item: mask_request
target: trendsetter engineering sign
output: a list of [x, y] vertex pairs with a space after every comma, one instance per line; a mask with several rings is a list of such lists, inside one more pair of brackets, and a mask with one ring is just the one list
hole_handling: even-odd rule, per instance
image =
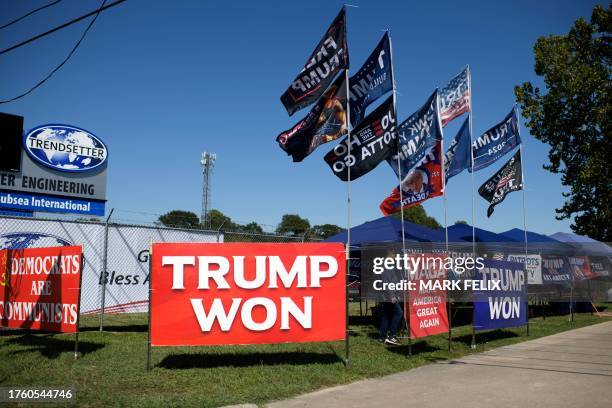
[[90, 132], [74, 126], [52, 124], [37, 127], [24, 134], [21, 156], [21, 170], [17, 172], [0, 172], [0, 209], [73, 213], [84, 215], [103, 215], [106, 197], [106, 177], [108, 158], [108, 151], [104, 143]]
[[160, 243], [152, 246], [151, 285], [151, 346], [258, 344], [341, 340], [345, 338], [345, 258], [343, 246], [339, 243], [273, 244], [246, 244], [242, 243], [212, 244]]
[[82, 247], [78, 246], [39, 248], [15, 250], [0, 250], [0, 325], [4, 327], [41, 330], [73, 333], [77, 331], [79, 308], [80, 279], [82, 267]]

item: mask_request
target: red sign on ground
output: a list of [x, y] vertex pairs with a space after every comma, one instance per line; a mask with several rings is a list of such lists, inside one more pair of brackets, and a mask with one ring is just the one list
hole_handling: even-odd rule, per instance
[[[446, 306], [446, 292], [442, 290], [437, 290], [419, 289], [417, 285], [417, 290], [410, 291], [409, 305], [410, 315], [410, 335], [412, 339], [448, 332], [448, 318]], [[427, 282], [422, 280], [416, 283]]]
[[231, 243], [215, 244], [161, 243], [152, 247], [151, 304], [151, 344], [156, 346], [254, 344], [343, 340], [345, 335], [345, 254], [343, 245], [336, 243], [266, 244]]
[[65, 246], [64, 247], [34, 248], [15, 250], [0, 250], [0, 325], [4, 327], [75, 333], [77, 330], [82, 252], [82, 246]]
[[446, 258], [439, 254], [422, 254], [421, 261], [413, 270], [410, 276], [410, 280], [415, 284], [415, 289], [409, 291], [409, 306], [410, 335], [412, 339], [443, 333], [449, 331], [446, 297], [446, 292], [439, 289], [441, 282], [446, 276], [446, 272], [444, 265]]

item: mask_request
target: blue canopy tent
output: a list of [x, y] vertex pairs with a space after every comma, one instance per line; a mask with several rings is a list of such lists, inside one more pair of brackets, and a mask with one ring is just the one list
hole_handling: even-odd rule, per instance
[[[448, 227], [448, 236], [449, 242], [472, 242], [472, 226], [468, 224], [455, 224]], [[513, 242], [517, 242], [518, 240], [513, 239], [501, 234], [499, 234], [479, 228], [475, 228], [475, 241], [478, 242], [494, 243]], [[441, 229], [443, 235], [445, 229]]]
[[553, 239], [570, 245], [583, 253], [588, 254], [604, 256], [612, 256], [612, 247], [605, 243], [592, 239], [588, 237], [570, 233], [558, 232], [549, 236]]
[[[371, 221], [362, 224], [351, 228], [351, 247], [367, 243], [398, 242], [402, 242], [402, 221], [394, 217], [381, 217], [381, 218]], [[416, 224], [410, 222], [404, 221], [404, 237], [406, 241], [413, 242], [442, 242], [444, 238], [443, 234], [439, 230], [435, 230]], [[325, 242], [341, 242], [346, 244], [347, 238], [347, 231], [345, 230], [326, 239]]]
[[[545, 235], [536, 233], [531, 231], [527, 231], [527, 239], [528, 243], [554, 243], [558, 242], [558, 241]], [[523, 242], [525, 237], [523, 229], [514, 228], [514, 229], [509, 230], [501, 233], [501, 235], [514, 240]]]
[[[374, 243], [402, 243], [402, 221], [394, 217], [382, 217], [351, 228], [350, 243], [351, 249], [348, 276], [348, 289], [349, 297], [354, 299], [358, 296], [360, 307], [360, 314], [363, 314], [361, 298], [361, 252], [360, 248], [363, 244]], [[439, 230], [435, 230], [416, 224], [410, 222], [404, 221], [404, 237], [407, 242], [443, 242], [445, 236]], [[347, 231], [345, 230], [324, 240], [324, 242], [340, 242], [346, 245], [347, 239]], [[366, 298], [366, 311], [368, 306]]]

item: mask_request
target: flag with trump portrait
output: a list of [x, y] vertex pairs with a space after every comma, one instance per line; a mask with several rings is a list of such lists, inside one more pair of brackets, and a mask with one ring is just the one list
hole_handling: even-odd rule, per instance
[[343, 7], [314, 50], [301, 71], [281, 97], [281, 101], [290, 115], [315, 102], [323, 93], [338, 73], [349, 66], [349, 59], [346, 38], [346, 28], [345, 11]]
[[429, 152], [423, 159], [420, 164], [409, 172], [402, 180], [401, 184], [392, 191], [391, 195], [386, 198], [380, 205], [381, 212], [386, 216], [399, 212], [402, 208], [407, 208], [421, 203], [429, 199], [443, 194], [442, 161], [442, 148], [440, 140]]
[[347, 88], [345, 75], [339, 75], [305, 117], [290, 129], [279, 134], [276, 139], [281, 149], [291, 156], [294, 162], [300, 162], [311, 153], [320, 145], [334, 140], [346, 134], [348, 129], [346, 116], [347, 112]]
[[444, 87], [439, 91], [440, 109], [440, 115], [442, 126], [444, 126], [455, 118], [471, 110], [470, 79], [471, 72], [468, 66], [463, 71], [456, 76]]

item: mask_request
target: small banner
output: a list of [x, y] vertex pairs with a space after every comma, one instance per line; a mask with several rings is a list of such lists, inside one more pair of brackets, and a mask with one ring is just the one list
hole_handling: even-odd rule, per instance
[[574, 277], [574, 280], [578, 281], [590, 279], [597, 277], [597, 276], [591, 269], [591, 267], [587, 256], [577, 256], [575, 257], [570, 257], [568, 258], [570, 270]]
[[443, 194], [443, 186], [441, 162], [442, 161], [441, 148], [441, 144], [439, 141], [425, 157], [420, 165], [408, 173], [401, 183], [402, 193], [397, 186], [392, 192], [380, 205], [380, 209], [385, 216], [395, 213], [401, 210], [402, 206], [406, 208], [419, 204], [431, 198], [439, 196]]
[[[424, 105], [398, 126], [398, 149], [391, 154], [387, 159], [388, 163], [397, 175], [401, 174], [406, 175], [423, 160], [424, 156], [435, 146], [437, 142], [443, 139], [442, 130], [439, 123], [437, 106], [438, 94], [437, 89], [430, 97]], [[398, 155], [399, 154], [400, 167], [398, 170]]]
[[442, 126], [444, 126], [455, 118], [470, 110], [471, 108], [469, 81], [470, 81], [470, 71], [467, 66], [463, 71], [453, 78], [445, 87], [440, 90], [440, 114]]
[[82, 253], [82, 246], [63, 246], [61, 247], [36, 248], [13, 250], [0, 250], [0, 325], [3, 327], [71, 333], [77, 332]]
[[347, 136], [330, 151], [325, 155], [324, 159], [336, 176], [344, 181], [348, 181], [348, 169], [350, 165], [350, 179], [355, 180], [375, 168], [381, 161], [386, 159], [396, 148], [397, 136], [395, 112], [392, 95], [380, 105], [361, 122], [359, 126], [352, 131], [350, 137], [350, 147]]
[[543, 255], [542, 258], [542, 279], [544, 283], [548, 285], [552, 284], [567, 285], [571, 283], [572, 279], [567, 257]]
[[337, 243], [227, 243], [217, 244], [195, 243], [157, 243], [152, 246], [151, 346], [261, 344], [326, 341], [345, 339], [346, 273], [344, 245]]
[[436, 264], [440, 268], [435, 270], [435, 267], [423, 268], [419, 271], [412, 274], [410, 280], [416, 283], [415, 290], [410, 290], [409, 295], [409, 305], [410, 337], [414, 339], [433, 335], [448, 332], [449, 329], [447, 309], [447, 299], [446, 292], [442, 288], [442, 283], [447, 271], [443, 268], [444, 260], [442, 255], [432, 254], [427, 254], [427, 260], [439, 260], [439, 262], [432, 262], [434, 267]]
[[513, 107], [510, 113], [499, 123], [487, 131], [473, 142], [474, 172], [489, 166], [521, 143], [520, 132], [516, 107]]
[[326, 32], [324, 36], [318, 44], [300, 73], [281, 97], [281, 101], [290, 115], [314, 102], [323, 94], [338, 72], [349, 67], [349, 58], [346, 40], [346, 32], [345, 11], [343, 7], [340, 12]]
[[486, 200], [490, 203], [487, 212], [487, 217], [491, 216], [496, 205], [502, 202], [509, 193], [523, 189], [522, 180], [521, 155], [519, 149], [514, 156], [497, 172], [490, 178], [478, 189], [478, 193]]
[[347, 130], [346, 110], [347, 102], [347, 89], [345, 75], [340, 75], [316, 103], [307, 116], [290, 129], [280, 134], [276, 139], [279, 145], [288, 155], [292, 156], [294, 162], [300, 162], [311, 153], [320, 145], [334, 140], [346, 134]]
[[528, 284], [533, 285], [543, 285], [542, 270], [542, 259], [541, 255], [537, 254], [528, 254], [527, 257], [523, 254], [508, 254], [507, 259], [508, 261], [521, 263], [525, 265], [525, 258], [527, 259], [526, 265], [528, 277]]
[[[474, 320], [473, 325], [476, 330], [495, 329], [520, 326], [527, 324], [527, 283], [525, 278], [524, 265], [516, 262], [500, 261], [485, 259], [483, 268], [476, 272], [477, 279], [482, 280], [482, 287], [492, 290], [474, 290]], [[496, 282], [499, 288], [487, 286]]]
[[607, 277], [612, 276], [612, 262], [609, 258], [601, 256], [589, 256], [588, 259], [591, 270], [596, 276], [601, 277]]
[[350, 116], [351, 124], [355, 127], [359, 124], [364, 117], [366, 108], [373, 102], [389, 91], [393, 89], [392, 65], [390, 43], [387, 31], [377, 46], [357, 73], [350, 78]]

